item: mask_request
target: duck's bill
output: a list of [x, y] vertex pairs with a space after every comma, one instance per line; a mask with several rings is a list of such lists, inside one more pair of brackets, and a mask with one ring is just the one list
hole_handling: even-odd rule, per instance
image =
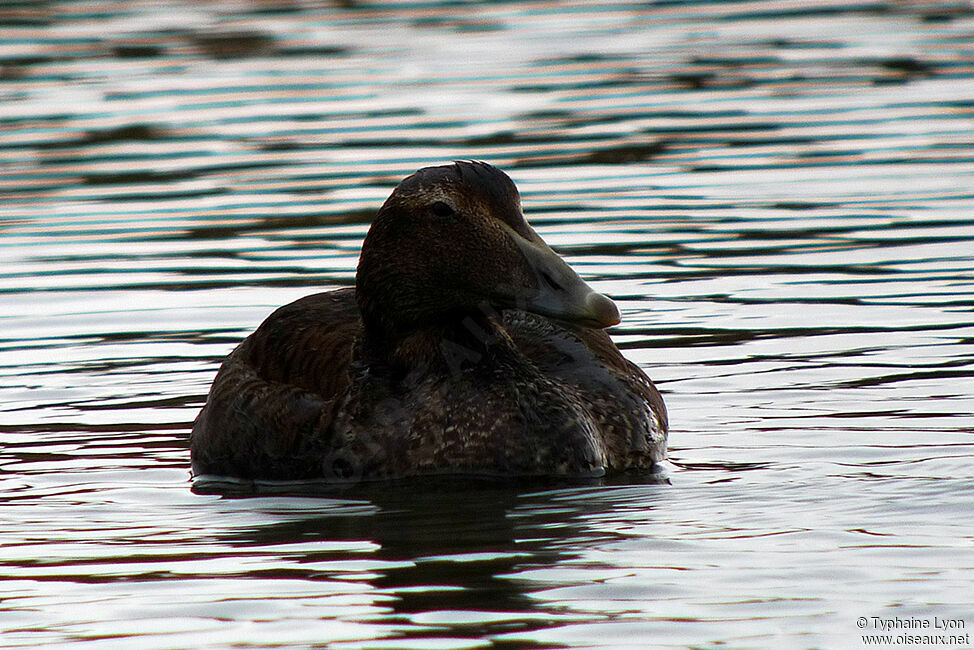
[[615, 303], [608, 297], [595, 291], [550, 248], [535, 233], [533, 242], [511, 232], [512, 236], [524, 258], [529, 275], [533, 276], [532, 286], [517, 290], [514, 299], [514, 306], [522, 310], [595, 328], [606, 328], [620, 323], [620, 315]]

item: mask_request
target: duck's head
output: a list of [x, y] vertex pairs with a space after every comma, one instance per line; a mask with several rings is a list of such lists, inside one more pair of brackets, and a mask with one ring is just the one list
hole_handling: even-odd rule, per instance
[[356, 278], [358, 302], [366, 325], [402, 333], [486, 309], [518, 309], [588, 327], [603, 328], [619, 323], [619, 313], [613, 301], [592, 289], [556, 254], [526, 222], [517, 189], [509, 176], [488, 164], [477, 162], [458, 162], [451, 165], [424, 168], [403, 180], [380, 209], [364, 242]]

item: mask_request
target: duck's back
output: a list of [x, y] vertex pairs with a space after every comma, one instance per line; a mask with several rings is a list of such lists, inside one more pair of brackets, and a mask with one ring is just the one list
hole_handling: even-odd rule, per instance
[[324, 440], [321, 433], [330, 429], [338, 406], [349, 385], [349, 364], [362, 327], [353, 289], [342, 289], [309, 296], [279, 308], [226, 358], [215, 379], [204, 407], [194, 424], [191, 440], [194, 473], [249, 478], [300, 480], [320, 477]]

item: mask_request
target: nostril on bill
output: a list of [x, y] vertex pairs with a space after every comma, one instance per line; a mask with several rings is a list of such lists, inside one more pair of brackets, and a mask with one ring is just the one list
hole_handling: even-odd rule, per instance
[[540, 274], [547, 287], [556, 291], [563, 291], [564, 287], [553, 278], [550, 274], [545, 271], [541, 271]]

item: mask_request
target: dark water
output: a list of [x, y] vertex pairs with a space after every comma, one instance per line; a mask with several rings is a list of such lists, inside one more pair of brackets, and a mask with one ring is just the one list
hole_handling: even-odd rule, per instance
[[[101, 648], [332, 644], [337, 647], [605, 646], [864, 647], [860, 633], [881, 633], [876, 617], [974, 625], [974, 9], [965, 2], [358, 3], [244, 2], [146, 3], [105, 1], [0, 3], [0, 533], [0, 647], [86, 641]], [[316, 290], [350, 284], [371, 214], [399, 179], [421, 166], [459, 158], [483, 159], [505, 168], [521, 187], [529, 217], [544, 237], [624, 311], [613, 338], [655, 379], [666, 397], [672, 424], [669, 483], [445, 489], [392, 486], [331, 495], [224, 498], [190, 493], [187, 433], [221, 359], [275, 307]]]

